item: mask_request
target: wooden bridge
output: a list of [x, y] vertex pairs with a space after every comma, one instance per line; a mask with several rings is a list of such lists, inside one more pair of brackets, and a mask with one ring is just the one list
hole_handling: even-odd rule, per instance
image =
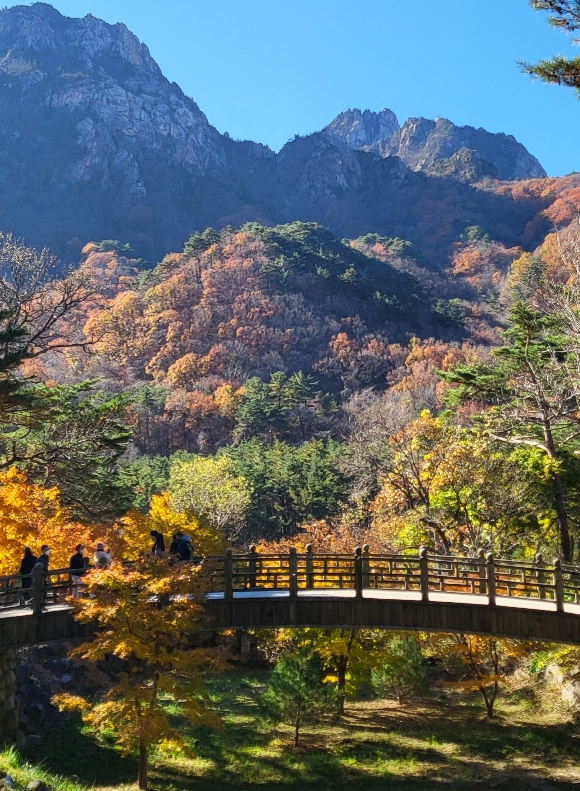
[[[372, 555], [365, 546], [350, 554], [315, 554], [310, 547], [302, 554], [293, 549], [282, 554], [235, 553], [228, 549], [224, 555], [199, 559], [200, 572], [207, 580], [205, 606], [209, 628], [346, 627], [469, 633], [532, 640], [580, 644], [580, 567], [564, 565], [557, 560], [545, 564], [539, 555], [531, 562], [496, 559], [490, 554], [474, 558], [431, 555], [424, 548], [416, 555]], [[35, 570], [30, 588], [23, 588], [20, 575], [0, 578], [0, 648], [83, 637], [91, 633], [91, 626], [74, 622], [70, 597], [72, 589], [68, 568], [47, 573]]]

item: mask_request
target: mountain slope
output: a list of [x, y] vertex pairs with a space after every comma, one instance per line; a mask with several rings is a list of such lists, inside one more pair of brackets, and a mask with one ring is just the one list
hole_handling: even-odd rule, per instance
[[[364, 123], [341, 137], [334, 128], [291, 141], [277, 154], [260, 144], [231, 140], [214, 129], [192, 99], [165, 78], [147, 50], [122, 24], [110, 25], [90, 15], [82, 19], [68, 19], [45, 3], [0, 10], [0, 225], [38, 246], [48, 245], [68, 259], [75, 260], [85, 240], [117, 239], [131, 243], [139, 255], [156, 260], [170, 249], [180, 249], [192, 231], [252, 221], [273, 225], [299, 220], [320, 222], [340, 237], [354, 237], [371, 232], [414, 241], [435, 268], [466, 225], [477, 224], [506, 244], [519, 244], [531, 222], [536, 230], [525, 243], [531, 245], [541, 242], [542, 224], [535, 219], [550, 203], [540, 190], [517, 195], [466, 183], [452, 161], [448, 150], [429, 133], [429, 152], [411, 156], [411, 143], [397, 147], [398, 156], [376, 156], [390, 130], [402, 141], [404, 136], [392, 113], [362, 114]], [[481, 162], [487, 162], [484, 146], [499, 137], [478, 130], [466, 131], [469, 145], [480, 134]], [[514, 150], [524, 158], [519, 173], [529, 176], [532, 158], [513, 140], [510, 173], [514, 175]], [[476, 154], [468, 154], [471, 169], [477, 169]], [[499, 170], [499, 153], [491, 164]], [[418, 166], [427, 155], [429, 167]], [[458, 138], [452, 128], [447, 137]]]

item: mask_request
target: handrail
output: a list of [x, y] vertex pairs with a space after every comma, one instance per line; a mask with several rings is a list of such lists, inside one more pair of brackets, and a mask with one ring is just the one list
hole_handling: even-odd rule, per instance
[[[293, 548], [281, 553], [258, 553], [253, 546], [249, 552], [235, 552], [229, 548], [224, 555], [196, 558], [210, 591], [221, 591], [225, 600], [232, 599], [236, 593], [248, 591], [283, 591], [293, 598], [311, 591], [353, 590], [356, 597], [362, 597], [365, 590], [405, 591], [418, 593], [422, 602], [428, 602], [432, 594], [448, 593], [479, 597], [477, 604], [494, 605], [498, 598], [516, 597], [529, 600], [543, 600], [555, 603], [557, 611], [562, 611], [565, 603], [580, 603], [580, 567], [560, 563], [559, 558], [548, 564], [539, 555], [532, 561], [495, 558], [492, 554], [480, 552], [476, 557], [450, 556], [431, 554], [423, 546], [416, 555], [371, 553], [366, 545], [357, 548], [351, 553], [315, 553], [309, 545], [303, 553]], [[46, 571], [36, 567], [31, 574], [0, 576], [0, 611], [30, 607], [35, 615], [40, 615], [48, 604], [65, 600], [70, 595], [79, 596], [79, 586], [73, 583], [74, 569], [66, 568]]]
[[314, 553], [310, 547], [299, 553], [294, 550], [282, 553], [235, 552], [227, 549], [224, 556], [208, 556], [205, 561], [212, 591], [223, 591], [225, 599], [231, 599], [236, 592], [252, 590], [285, 590], [293, 597], [302, 591], [315, 590], [352, 589], [358, 597], [366, 589], [413, 591], [420, 593], [422, 601], [429, 601], [430, 593], [446, 593], [485, 596], [492, 607], [498, 598], [514, 597], [555, 602], [557, 610], [562, 610], [565, 602], [580, 603], [580, 567], [560, 564], [559, 558], [548, 564], [539, 555], [532, 561], [495, 558], [492, 553], [479, 553], [477, 557], [451, 556], [430, 554], [423, 546], [417, 555], [371, 553], [366, 546], [349, 553]]

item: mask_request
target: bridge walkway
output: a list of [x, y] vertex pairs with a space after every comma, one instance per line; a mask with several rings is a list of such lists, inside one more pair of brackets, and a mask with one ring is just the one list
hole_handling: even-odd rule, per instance
[[[418, 555], [372, 555], [365, 546], [350, 554], [317, 554], [312, 551], [265, 554], [255, 552], [233, 553], [230, 549], [223, 555], [196, 560], [197, 571], [205, 580], [205, 609], [209, 628], [348, 627], [460, 632], [533, 640], [580, 644], [580, 567], [562, 565], [558, 560], [547, 565], [539, 555], [532, 561], [497, 560], [491, 555], [472, 557], [435, 556], [422, 549]], [[88, 636], [95, 627], [74, 621], [70, 597], [72, 586], [68, 568], [44, 573], [37, 569], [27, 590], [18, 575], [0, 578], [0, 648]], [[22, 596], [31, 597], [31, 607], [24, 606]]]

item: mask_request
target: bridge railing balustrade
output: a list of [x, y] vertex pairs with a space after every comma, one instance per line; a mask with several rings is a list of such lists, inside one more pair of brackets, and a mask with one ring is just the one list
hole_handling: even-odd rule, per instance
[[17, 574], [0, 577], [0, 611], [22, 608], [34, 604], [35, 611], [40, 612], [45, 604], [62, 601], [72, 593], [72, 581], [70, 577], [70, 570], [66, 568], [49, 571], [46, 575], [42, 570], [38, 575], [35, 570], [29, 574], [23, 575]]
[[355, 585], [355, 562], [352, 554], [320, 553], [305, 552], [296, 555], [297, 571], [297, 589], [353, 589]]
[[69, 568], [64, 569], [50, 570], [44, 575], [45, 596], [45, 600], [50, 600], [57, 601], [61, 600], [65, 597], [71, 595], [73, 587]]
[[355, 574], [355, 564], [353, 555], [300, 553], [272, 554], [252, 552], [241, 554], [229, 552], [223, 557], [212, 556], [206, 559], [206, 569], [211, 580], [210, 584], [211, 590], [236, 591], [245, 591], [254, 589], [271, 590], [289, 590], [291, 585], [297, 589], [309, 589], [354, 588]]
[[[532, 561], [501, 560], [482, 553], [477, 557], [455, 557], [429, 554], [423, 547], [418, 555], [382, 554], [370, 553], [367, 547], [359, 548], [353, 553], [315, 553], [309, 545], [303, 553], [292, 549], [284, 553], [258, 553], [253, 546], [249, 552], [239, 553], [228, 550], [223, 556], [206, 556], [202, 562], [202, 573], [208, 581], [208, 590], [224, 592], [224, 598], [231, 598], [235, 592], [258, 590], [288, 591], [292, 597], [302, 591], [339, 589], [354, 590], [359, 597], [365, 589], [411, 591], [420, 592], [423, 601], [428, 601], [431, 593], [478, 594], [488, 596], [488, 603], [493, 605], [498, 597], [520, 597], [554, 602], [560, 611], [565, 603], [580, 603], [580, 567], [561, 565], [558, 560], [546, 565], [539, 555]], [[30, 586], [22, 585], [23, 579], [19, 574], [0, 577], [0, 611], [20, 608], [30, 603], [37, 614], [48, 604], [63, 602], [73, 593], [70, 569], [50, 570], [46, 575], [36, 570], [26, 578], [32, 581]]]
[[[32, 574], [24, 575], [15, 574], [0, 578], [0, 610], [16, 609], [25, 606], [26, 602], [32, 597]], [[28, 587], [22, 585], [23, 580], [31, 582]]]
[[540, 555], [533, 561], [496, 560], [491, 554], [474, 557], [457, 557], [429, 554], [422, 548], [419, 555], [391, 555], [370, 553], [367, 547], [357, 549], [354, 554], [340, 553], [314, 553], [310, 546], [305, 553], [297, 553], [293, 548], [287, 553], [257, 553], [254, 548], [248, 553], [226, 552], [225, 557], [205, 559], [211, 569], [212, 589], [224, 591], [226, 597], [238, 592], [256, 589], [289, 591], [292, 596], [300, 591], [320, 589], [355, 589], [358, 596], [365, 589], [421, 591], [423, 600], [428, 600], [430, 593], [473, 594], [487, 596], [491, 605], [499, 597], [517, 597], [554, 601], [560, 610], [564, 602], [580, 602], [580, 568], [544, 563]]
[[417, 591], [421, 589], [421, 576], [420, 561], [417, 556], [368, 554], [362, 552], [363, 574], [363, 588], [411, 591]]
[[488, 580], [485, 560], [481, 557], [457, 557], [434, 555], [427, 555], [428, 579], [429, 591], [440, 592], [478, 594], [487, 594], [488, 588]]
[[532, 562], [494, 559], [496, 596], [500, 596], [552, 600], [556, 600], [556, 591], [553, 565], [539, 564]]
[[563, 597], [564, 601], [578, 604], [580, 601], [580, 568], [564, 564], [563, 564], [561, 566], [561, 580]]

